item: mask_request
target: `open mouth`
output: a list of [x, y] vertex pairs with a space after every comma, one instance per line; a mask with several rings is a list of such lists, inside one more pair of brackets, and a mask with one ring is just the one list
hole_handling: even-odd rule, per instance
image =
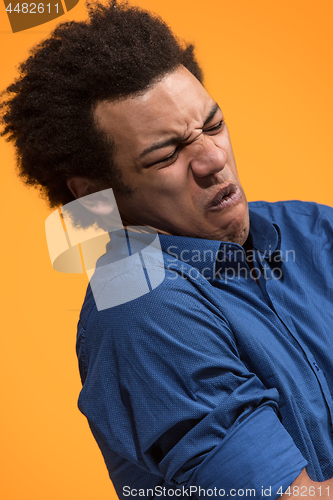
[[238, 201], [241, 196], [241, 193], [238, 187], [234, 183], [229, 183], [228, 185], [219, 190], [217, 194], [214, 197], [209, 206], [209, 210], [220, 210]]

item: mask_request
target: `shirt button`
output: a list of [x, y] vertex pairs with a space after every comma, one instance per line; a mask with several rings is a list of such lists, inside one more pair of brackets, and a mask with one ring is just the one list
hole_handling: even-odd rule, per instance
[[232, 250], [228, 250], [225, 255], [226, 255], [227, 259], [227, 260], [231, 261], [234, 256], [234, 252]]
[[313, 363], [317, 371], [320, 371], [320, 369], [318, 365], [317, 366], [316, 362]]

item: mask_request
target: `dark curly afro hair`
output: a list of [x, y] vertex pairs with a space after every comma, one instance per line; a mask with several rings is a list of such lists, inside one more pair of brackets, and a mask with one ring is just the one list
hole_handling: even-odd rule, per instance
[[85, 22], [68, 22], [60, 24], [53, 32], [50, 37], [33, 48], [30, 57], [20, 65], [20, 77], [2, 93], [2, 135], [15, 144], [20, 177], [28, 184], [39, 186], [52, 207], [67, 203], [75, 199], [66, 185], [66, 180], [75, 175], [96, 179], [121, 190], [123, 194], [130, 194], [131, 190], [123, 183], [119, 169], [114, 163], [112, 157], [112, 140], [106, 138], [94, 125], [93, 110], [97, 102], [107, 99], [114, 100], [142, 92], [165, 75], [182, 64], [201, 82], [202, 73], [194, 57], [193, 45], [183, 46], [175, 37], [167, 25], [157, 15], [113, 0], [104, 5], [99, 3], [87, 4], [89, 19]]

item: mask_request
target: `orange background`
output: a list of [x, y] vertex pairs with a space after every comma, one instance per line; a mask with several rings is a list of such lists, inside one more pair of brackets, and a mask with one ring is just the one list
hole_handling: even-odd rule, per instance
[[[333, 102], [332, 31], [333, 3], [328, 0], [178, 0], [136, 0], [136, 4], [154, 11], [161, 15], [181, 38], [195, 42], [198, 56], [206, 76], [206, 86], [223, 110], [229, 127], [240, 174], [249, 200], [301, 199], [333, 204], [332, 128]], [[44, 237], [44, 222], [50, 211], [34, 189], [27, 189], [15, 176], [13, 147], [1, 140], [0, 147], [2, 190], [1, 198], [1, 325], [0, 374], [1, 378], [0, 447], [0, 498], [8, 500], [111, 499], [115, 497], [102, 457], [90, 433], [86, 420], [78, 411], [76, 401], [81, 388], [75, 352], [76, 325], [87, 282], [85, 275], [65, 275], [52, 270]], [[61, 18], [36, 28], [12, 35], [3, 3], [0, 7], [1, 75], [1, 89], [15, 78], [17, 64], [27, 56], [29, 48], [46, 36], [55, 25], [62, 20], [84, 18], [85, 7], [82, 0], [75, 8]]]

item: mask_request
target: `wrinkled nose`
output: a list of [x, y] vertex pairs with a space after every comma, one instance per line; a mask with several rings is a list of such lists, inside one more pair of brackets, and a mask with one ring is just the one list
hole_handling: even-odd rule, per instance
[[200, 138], [191, 145], [192, 151], [192, 156], [190, 165], [194, 175], [199, 177], [203, 177], [209, 175], [220, 172], [225, 166], [227, 159], [227, 155], [224, 149], [214, 143], [212, 137], [201, 135]]

